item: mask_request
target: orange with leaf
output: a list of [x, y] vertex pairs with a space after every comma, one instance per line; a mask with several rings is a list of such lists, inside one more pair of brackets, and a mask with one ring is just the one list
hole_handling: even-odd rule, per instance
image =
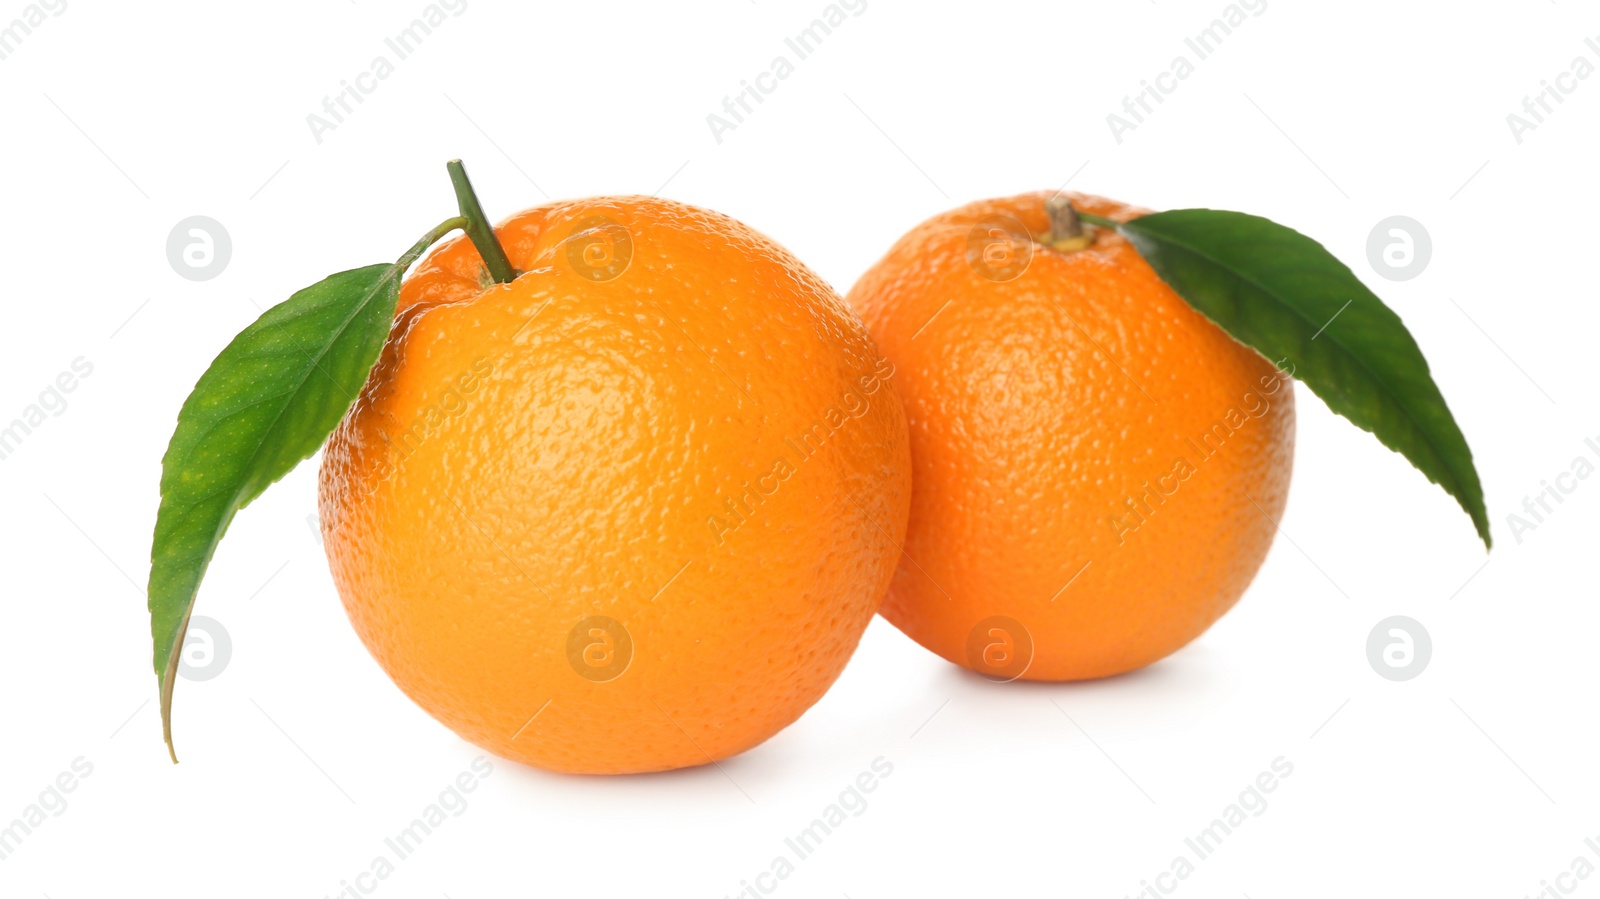
[[940, 656], [996, 679], [1069, 680], [1107, 676], [1146, 666], [1191, 642], [1237, 602], [1266, 556], [1287, 501], [1294, 443], [1294, 375], [1338, 412], [1404, 455], [1459, 501], [1488, 545], [1488, 520], [1471, 455], [1415, 342], [1395, 314], [1316, 241], [1262, 218], [1212, 209], [1152, 213], [1098, 197], [1043, 193], [979, 202], [932, 218], [905, 235], [848, 293], [891, 362], [911, 427], [914, 489], [905, 554], [884, 606], [884, 617]]
[[[910, 494], [907, 428], [887, 367], [857, 317], [826, 284], [770, 239], [722, 215], [667, 201], [635, 196], [549, 204], [514, 216], [491, 233], [457, 163], [452, 165], [463, 216], [446, 222], [397, 263], [338, 274], [269, 311], [217, 358], [185, 406], [165, 464], [150, 591], [164, 714], [169, 715], [175, 656], [205, 561], [235, 510], [330, 437], [321, 470], [320, 513], [333, 578], [358, 634], [387, 673], [420, 706], [466, 739], [506, 757], [564, 772], [648, 772], [717, 760], [758, 744], [801, 716], [837, 678], [884, 595], [904, 531]], [[398, 286], [400, 275], [428, 245], [458, 227], [468, 234], [441, 244]]]

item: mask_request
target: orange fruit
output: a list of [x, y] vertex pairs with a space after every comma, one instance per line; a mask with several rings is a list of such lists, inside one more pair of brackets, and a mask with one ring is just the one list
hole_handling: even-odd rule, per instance
[[460, 736], [501, 756], [561, 772], [616, 773], [663, 770], [718, 760], [761, 743], [800, 716], [837, 678], [886, 592], [909, 513], [910, 465], [905, 419], [884, 363], [859, 320], [828, 285], [770, 239], [722, 215], [661, 199], [625, 197], [554, 203], [515, 215], [495, 229], [519, 275], [509, 284], [490, 283], [464, 237], [442, 244], [405, 280], [391, 335], [364, 391], [325, 449], [319, 495], [327, 555], [347, 613], [370, 652], [407, 695]]
[[[997, 679], [1068, 680], [1109, 676], [1148, 665], [1189, 643], [1235, 604], [1264, 560], [1286, 502], [1292, 464], [1294, 405], [1289, 375], [1209, 322], [1165, 284], [1122, 236], [1091, 228], [1092, 245], [1058, 250], [1049, 241], [1048, 192], [974, 203], [935, 217], [908, 232], [847, 295], [896, 369], [895, 381], [910, 424], [914, 474], [911, 516], [901, 563], [881, 613], [934, 653]], [[1096, 197], [1070, 195], [1077, 209], [1122, 221], [1142, 211]]]

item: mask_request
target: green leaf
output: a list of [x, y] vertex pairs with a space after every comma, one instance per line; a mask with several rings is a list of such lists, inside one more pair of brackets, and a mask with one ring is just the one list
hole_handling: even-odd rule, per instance
[[332, 275], [270, 309], [245, 329], [217, 356], [183, 405], [162, 465], [161, 498], [154, 535], [148, 591], [156, 671], [160, 680], [164, 737], [175, 762], [171, 733], [171, 703], [179, 655], [201, 579], [234, 514], [307, 457], [314, 454], [354, 402], [378, 358], [395, 314], [402, 264], [378, 264]]
[[1272, 360], [1292, 362], [1294, 375], [1336, 412], [1371, 433], [1456, 499], [1469, 516], [1486, 547], [1492, 544], [1482, 489], [1469, 447], [1434, 380], [1419, 347], [1400, 319], [1343, 264], [1315, 240], [1261, 217], [1221, 210], [1187, 209], [1150, 214], [1118, 227], [1166, 283], [1190, 304], [1238, 340]]

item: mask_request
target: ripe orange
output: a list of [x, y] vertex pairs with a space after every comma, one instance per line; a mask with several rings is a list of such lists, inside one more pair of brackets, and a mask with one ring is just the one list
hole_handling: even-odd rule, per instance
[[501, 756], [568, 773], [644, 772], [701, 764], [751, 748], [796, 720], [837, 678], [888, 588], [909, 510], [910, 466], [905, 419], [885, 364], [858, 319], [829, 286], [768, 238], [724, 216], [672, 202], [627, 196], [550, 204], [514, 216], [496, 230], [519, 277], [507, 284], [489, 284], [471, 243], [459, 237], [430, 254], [404, 283], [394, 328], [365, 390], [326, 448], [319, 489], [326, 549], [348, 616], [379, 664], [413, 700], [461, 736]]
[[[1051, 246], [1046, 192], [971, 204], [917, 225], [848, 294], [891, 363], [910, 426], [914, 470], [912, 509], [904, 556], [882, 610], [888, 620], [940, 656], [998, 679], [1070, 680], [1111, 675], [1148, 665], [1190, 642], [1233, 606], [1262, 563], [1285, 505], [1292, 463], [1294, 404], [1289, 376], [1190, 308], [1113, 230], [1092, 229], [1090, 247]], [[1106, 199], [1073, 195], [1076, 208], [1121, 221], [1141, 212]]]

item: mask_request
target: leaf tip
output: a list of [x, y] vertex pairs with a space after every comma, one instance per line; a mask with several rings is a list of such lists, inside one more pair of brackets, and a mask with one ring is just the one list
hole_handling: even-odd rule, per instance
[[[160, 708], [162, 723], [163, 736], [172, 764], [178, 764], [172, 733], [171, 719], [173, 691], [175, 686], [176, 660], [172, 659], [160, 675]], [[179, 642], [181, 646], [181, 636]]]

